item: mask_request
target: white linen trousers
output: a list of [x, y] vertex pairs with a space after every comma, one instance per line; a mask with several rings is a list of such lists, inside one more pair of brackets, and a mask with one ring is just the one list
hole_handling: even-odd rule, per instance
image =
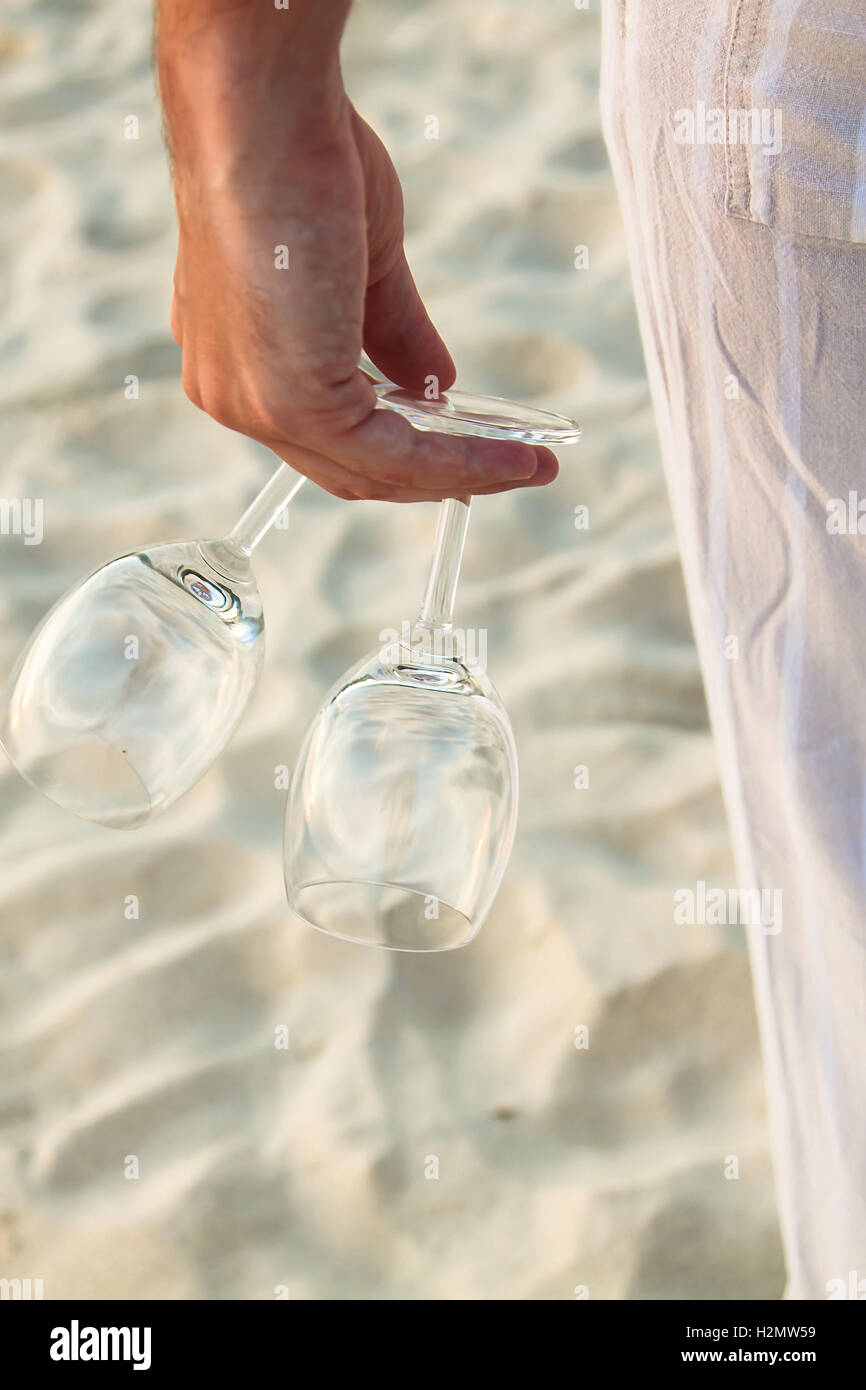
[[866, 1297], [866, 0], [603, 0], [602, 117], [626, 224], [640, 323], [735, 851], [737, 887], [779, 893], [779, 922], [747, 926], [761, 1034], [789, 1298]]

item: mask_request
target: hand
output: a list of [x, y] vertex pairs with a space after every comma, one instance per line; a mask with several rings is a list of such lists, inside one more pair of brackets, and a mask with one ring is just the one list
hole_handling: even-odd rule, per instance
[[[261, 104], [225, 150], [225, 141], [200, 141], [193, 154], [179, 139], [174, 168], [179, 237], [171, 321], [173, 335], [183, 351], [183, 385], [191, 400], [221, 424], [257, 440], [330, 493], [345, 499], [429, 500], [546, 484], [557, 475], [557, 462], [551, 450], [519, 443], [450, 437], [417, 431], [394, 413], [374, 409], [377, 396], [357, 364], [362, 346], [385, 375], [403, 387], [422, 391], [433, 376], [443, 392], [455, 381], [454, 363], [423, 307], [403, 252], [403, 202], [398, 178], [383, 144], [343, 96], [326, 129], [288, 135], [279, 101]], [[288, 268], [278, 268], [280, 246], [288, 249]]]

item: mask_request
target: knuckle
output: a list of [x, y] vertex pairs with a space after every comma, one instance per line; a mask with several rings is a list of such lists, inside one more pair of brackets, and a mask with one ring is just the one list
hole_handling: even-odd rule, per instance
[[185, 394], [192, 404], [200, 409], [204, 409], [197, 375], [184, 360], [182, 371], [182, 386]]
[[248, 434], [252, 432], [245, 410], [238, 408], [237, 402], [233, 400], [221, 383], [210, 381], [205, 377], [199, 376], [195, 383], [196, 398], [194, 403], [217, 423], [226, 428]]
[[[344, 380], [309, 380], [300, 374], [287, 381], [285, 390], [275, 388], [273, 382], [245, 381], [241, 390], [227, 385], [224, 374], [215, 374], [202, 369], [202, 364], [186, 355], [182, 367], [182, 387], [191, 402], [221, 425], [256, 438], [282, 440], [327, 453], [322, 446], [351, 431], [369, 415], [375, 403], [365, 378], [356, 371]], [[347, 493], [349, 498], [360, 495], [354, 490]], [[395, 476], [394, 481], [398, 486], [401, 480]]]
[[303, 446], [310, 431], [304, 428], [303, 420], [287, 401], [268, 398], [257, 394], [246, 406], [244, 413], [249, 423], [249, 431], [260, 437], [272, 439], [284, 439]]
[[375, 402], [371, 397], [371, 389], [366, 380], [355, 370], [348, 378], [341, 380], [324, 381], [320, 379], [303, 387], [304, 415], [311, 431], [330, 435], [347, 433], [353, 429], [369, 415]]
[[252, 424], [244, 402], [228, 387], [223, 373], [210, 371], [207, 363], [203, 363], [190, 354], [184, 353], [181, 378], [184, 391], [190, 401], [217, 423], [232, 430], [247, 434], [253, 433]]
[[231, 407], [221, 392], [200, 386], [199, 390], [202, 398], [201, 407], [215, 422], [227, 428], [240, 430], [247, 433], [242, 423], [238, 420]]

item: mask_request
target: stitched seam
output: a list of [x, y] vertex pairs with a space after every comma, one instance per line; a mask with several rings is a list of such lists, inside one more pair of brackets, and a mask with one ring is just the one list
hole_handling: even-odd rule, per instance
[[[729, 114], [734, 105], [741, 107], [745, 104], [746, 75], [752, 64], [753, 53], [757, 37], [762, 0], [752, 0], [751, 26], [747, 33], [742, 21], [747, 0], [737, 0], [726, 59], [723, 98], [726, 126], [725, 133], [726, 187], [726, 213], [751, 218], [751, 187], [748, 156], [745, 145], [731, 142]], [[739, 45], [743, 48], [739, 60], [739, 69], [735, 76], [734, 69], [737, 65]], [[735, 103], [734, 94], [739, 98]]]

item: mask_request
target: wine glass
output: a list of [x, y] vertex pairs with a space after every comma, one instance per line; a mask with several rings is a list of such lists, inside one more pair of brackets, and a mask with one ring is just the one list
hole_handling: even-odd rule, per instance
[[0, 741], [18, 772], [50, 800], [85, 819], [116, 828], [136, 828], [172, 804], [202, 777], [234, 732], [255, 690], [264, 654], [263, 607], [250, 562], [251, 552], [305, 481], [282, 463], [231, 532], [221, 540], [177, 542], [147, 548], [112, 560], [62, 597], [35, 631], [9, 677], [3, 705]]
[[[399, 637], [359, 662], [334, 685], [308, 730], [292, 779], [286, 810], [284, 848], [285, 883], [290, 907], [309, 925], [344, 940], [411, 952], [443, 951], [466, 945], [480, 929], [498, 890], [513, 844], [518, 804], [518, 771], [515, 744], [507, 713], [484, 668], [481, 644], [453, 627], [453, 610], [469, 515], [468, 502], [451, 498], [441, 504], [432, 564], [417, 622]], [[416, 428], [546, 444], [576, 442], [581, 431], [574, 421], [505, 401], [453, 392], [431, 401], [380, 382], [380, 405], [403, 413]]]

